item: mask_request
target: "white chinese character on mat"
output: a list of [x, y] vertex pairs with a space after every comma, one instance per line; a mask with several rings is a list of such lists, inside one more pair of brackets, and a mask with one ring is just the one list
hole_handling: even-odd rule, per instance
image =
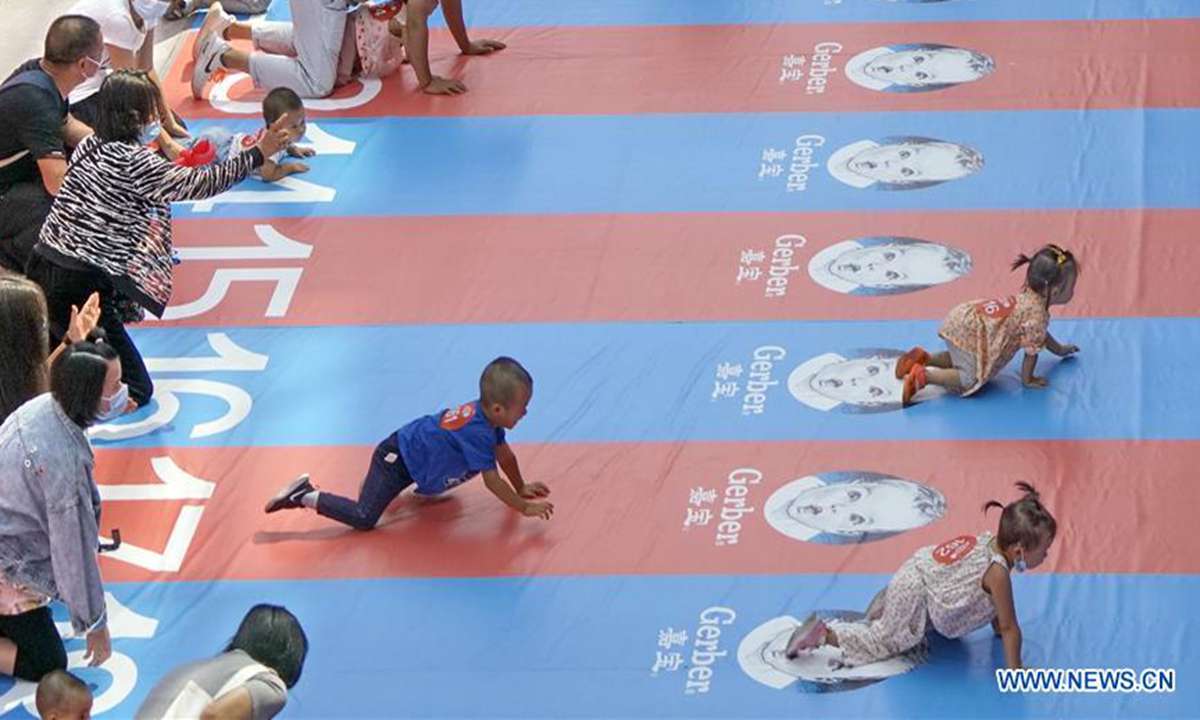
[[762, 163], [757, 177], [761, 180], [767, 177], [779, 177], [783, 171], [783, 165], [778, 163]]
[[765, 251], [749, 250], [750, 249], [742, 251], [740, 263], [745, 264], [752, 264], [765, 261]]
[[672, 647], [685, 645], [688, 639], [688, 635], [686, 631], [682, 630], [675, 631], [672, 626], [658, 631], [658, 646], [669, 651]]
[[677, 652], [671, 653], [665, 653], [660, 651], [656, 651], [656, 656], [654, 665], [651, 670], [651, 674], [655, 675], [661, 670], [676, 671], [683, 665], [683, 658], [682, 653]]
[[788, 156], [785, 151], [773, 148], [769, 148], [764, 150], [763, 150], [761, 158], [763, 162], [773, 163], [784, 159]]
[[708, 489], [700, 487], [696, 487], [689, 490], [689, 505], [698, 507], [705, 504], [711, 504], [715, 502], [717, 491], [714, 489]]
[[714, 381], [714, 389], [711, 397], [713, 401], [720, 398], [734, 398], [739, 390], [739, 384], [731, 381], [726, 382]]
[[804, 72], [803, 68], [798, 68], [794, 69], [785, 69], [781, 70], [781, 74], [779, 79], [779, 83], [800, 81], [804, 79]]
[[806, 59], [804, 55], [789, 54], [784, 56], [782, 63], [783, 67], [788, 68], [794, 68], [806, 63]]
[[738, 285], [744, 280], [756, 280], [761, 277], [762, 271], [760, 267], [750, 267], [743, 265], [739, 267], [736, 282]]
[[708, 525], [713, 516], [711, 509], [705, 508], [701, 509], [691, 508], [687, 508], [687, 516], [685, 519], [683, 527], [686, 529], [698, 525]]
[[731, 378], [739, 378], [742, 374], [744, 369], [741, 364], [735, 364], [727, 362], [723, 362], [717, 365], [716, 373], [716, 377], [725, 382]]

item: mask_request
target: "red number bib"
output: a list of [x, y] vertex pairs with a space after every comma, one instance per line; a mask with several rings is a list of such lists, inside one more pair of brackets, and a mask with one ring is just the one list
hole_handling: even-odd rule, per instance
[[943, 565], [951, 565], [960, 560], [975, 548], [977, 541], [974, 536], [964, 535], [945, 542], [935, 548], [932, 553], [934, 560]]
[[258, 132], [244, 135], [241, 139], [241, 143], [243, 150], [247, 150], [255, 146], [260, 140], [264, 134], [265, 130], [259, 130]]
[[379, 2], [367, 5], [367, 11], [377, 21], [385, 22], [398, 15], [403, 6], [402, 2]]
[[444, 413], [440, 422], [440, 427], [449, 431], [457, 430], [465, 426], [471, 419], [475, 412], [474, 406], [471, 402], [461, 406], [456, 409], [449, 409]]
[[1010, 296], [1003, 299], [996, 299], [979, 302], [974, 305], [976, 311], [985, 317], [1000, 320], [1008, 317], [1014, 309], [1016, 304], [1016, 296]]

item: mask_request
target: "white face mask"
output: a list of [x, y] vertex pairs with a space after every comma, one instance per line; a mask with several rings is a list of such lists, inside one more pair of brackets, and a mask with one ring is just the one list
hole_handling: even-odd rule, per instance
[[132, 6], [137, 13], [143, 20], [147, 29], [154, 28], [166, 13], [170, 6], [168, 2], [161, 0], [132, 0]]
[[129, 395], [129, 391], [128, 386], [122, 382], [112, 396], [102, 397], [100, 409], [96, 419], [100, 423], [110, 422], [122, 416], [128, 403]]

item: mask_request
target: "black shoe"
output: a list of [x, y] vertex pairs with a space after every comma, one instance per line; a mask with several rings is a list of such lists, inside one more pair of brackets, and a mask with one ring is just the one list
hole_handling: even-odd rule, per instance
[[303, 507], [301, 500], [307, 494], [315, 489], [306, 473], [297, 478], [267, 503], [264, 509], [265, 513], [272, 513], [286, 509], [293, 509]]

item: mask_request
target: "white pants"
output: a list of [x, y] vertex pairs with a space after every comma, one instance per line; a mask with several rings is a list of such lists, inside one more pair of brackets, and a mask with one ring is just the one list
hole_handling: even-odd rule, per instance
[[307, 99], [327, 97], [334, 89], [337, 78], [338, 64], [347, 18], [345, 11], [346, 0], [289, 0], [292, 22], [264, 22], [253, 27], [252, 38], [256, 51], [250, 55], [250, 73], [257, 87], [269, 90], [279, 87], [288, 87]]
[[261, 14], [266, 12], [271, 0], [221, 0], [223, 8], [228, 12], [232, 13], [256, 15]]

